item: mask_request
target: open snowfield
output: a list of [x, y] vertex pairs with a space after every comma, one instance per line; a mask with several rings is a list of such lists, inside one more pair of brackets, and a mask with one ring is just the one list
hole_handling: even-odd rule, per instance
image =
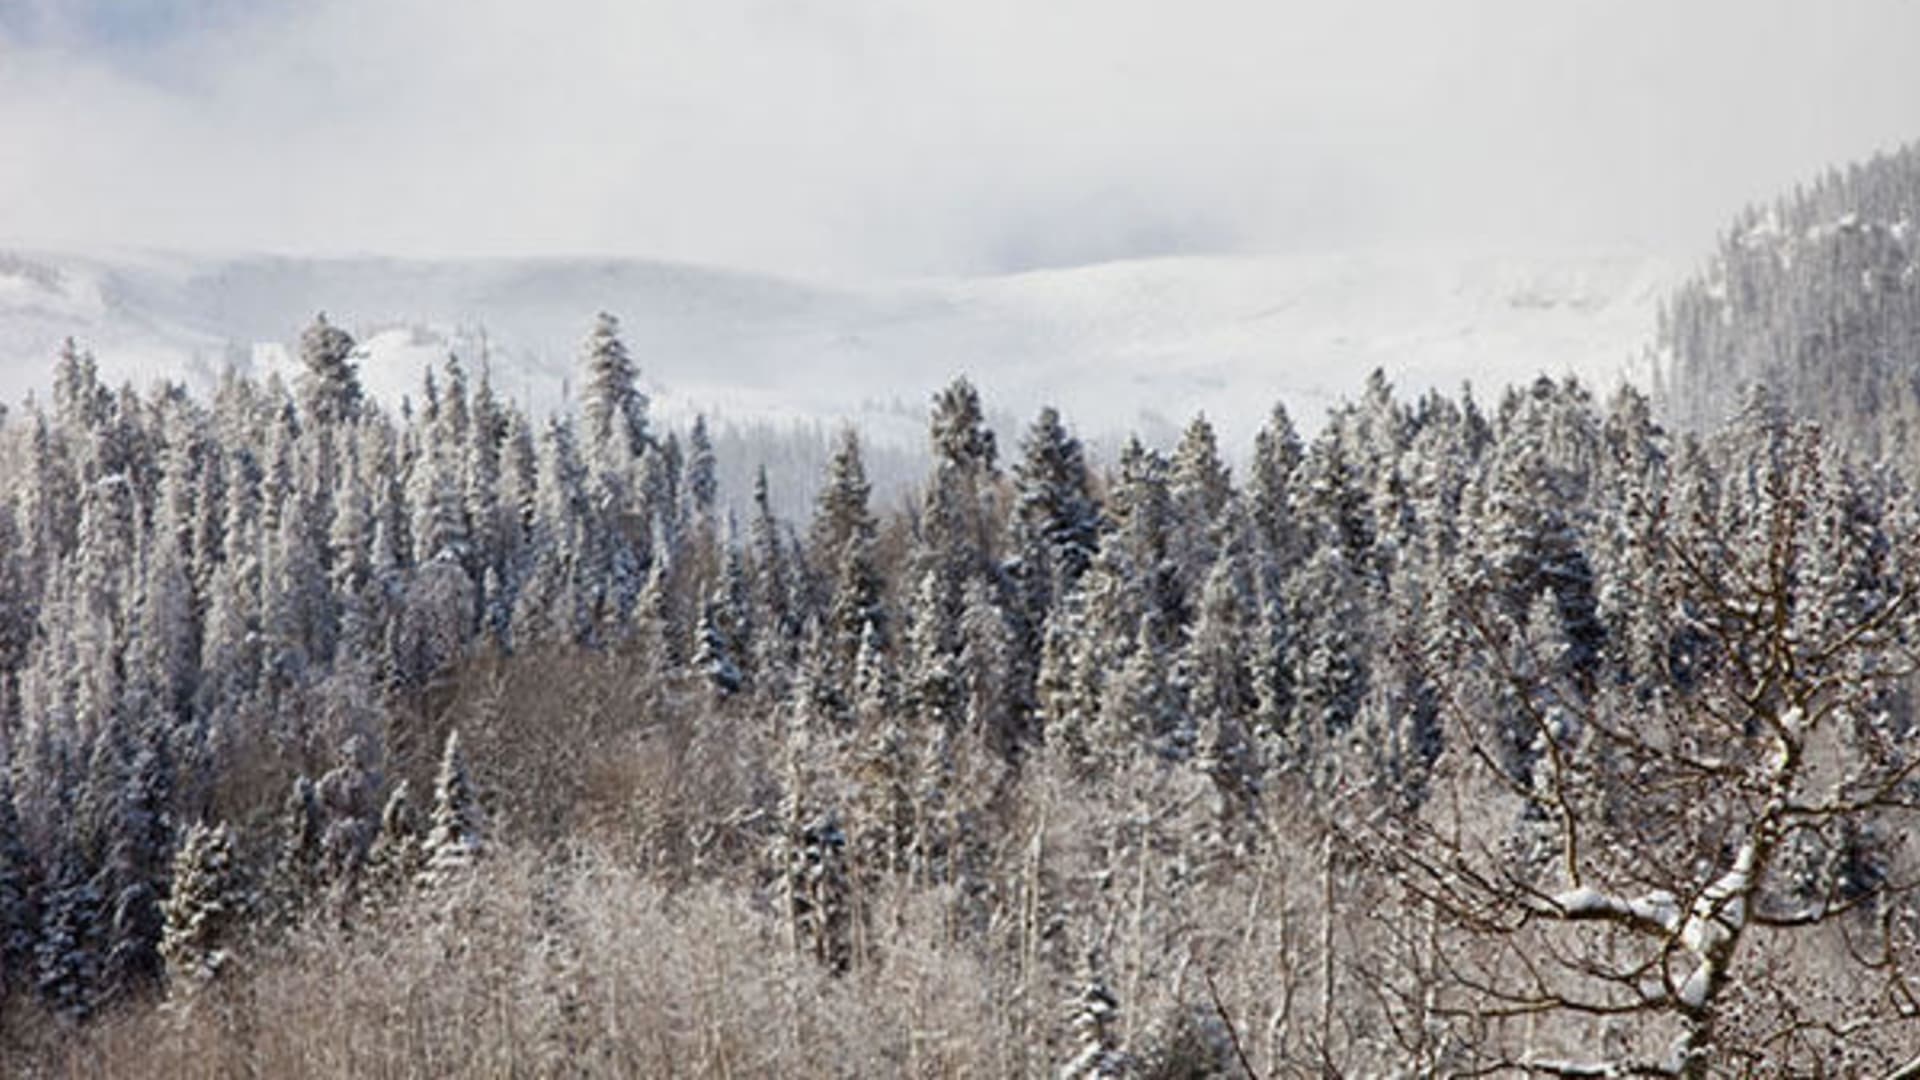
[[12, 401], [45, 384], [50, 358], [67, 334], [95, 351], [109, 380], [182, 377], [204, 385], [231, 359], [261, 370], [288, 363], [288, 345], [318, 309], [352, 331], [367, 349], [363, 379], [389, 401], [418, 387], [420, 366], [457, 350], [472, 367], [486, 335], [496, 389], [541, 410], [562, 402], [579, 341], [599, 308], [619, 314], [658, 414], [674, 420], [702, 410], [734, 420], [855, 420], [877, 443], [917, 441], [927, 394], [956, 373], [971, 375], [998, 414], [1024, 417], [1045, 400], [1071, 402], [1071, 420], [1095, 439], [1133, 429], [1155, 440], [1203, 409], [1232, 446], [1246, 441], [1277, 398], [1307, 427], [1378, 366], [1407, 394], [1470, 382], [1484, 391], [1542, 372], [1573, 372], [1605, 388], [1630, 373], [1653, 328], [1656, 306], [1681, 269], [1669, 260], [1633, 254], [1463, 255], [1450, 253], [1168, 258], [978, 278], [837, 286], [660, 262], [596, 259], [403, 260], [0, 255], [0, 392]]

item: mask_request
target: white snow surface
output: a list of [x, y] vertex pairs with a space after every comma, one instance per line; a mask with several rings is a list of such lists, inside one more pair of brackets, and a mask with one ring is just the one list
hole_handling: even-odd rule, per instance
[[1560, 892], [1553, 897], [1553, 903], [1569, 916], [1585, 916], [1604, 915], [1620, 909], [1620, 903], [1617, 899], [1588, 886], [1580, 886]]
[[1670, 932], [1682, 924], [1678, 900], [1671, 892], [1660, 890], [1629, 901], [1629, 911], [1634, 917], [1662, 927]]
[[1568, 918], [1602, 918], [1612, 916], [1629, 918], [1660, 927], [1670, 932], [1682, 926], [1678, 900], [1671, 892], [1660, 890], [1629, 899], [1606, 893], [1588, 886], [1580, 886], [1562, 891], [1551, 898], [1553, 904]]
[[1717, 964], [1712, 958], [1704, 958], [1699, 962], [1677, 992], [1677, 1000], [1686, 1008], [1697, 1009], [1704, 1005], [1717, 975]]
[[496, 391], [540, 410], [558, 405], [595, 311], [617, 313], [658, 414], [673, 422], [703, 411], [738, 421], [855, 421], [871, 439], [918, 443], [930, 394], [957, 373], [971, 376], [996, 415], [1022, 423], [1041, 403], [1056, 403], [1084, 435], [1100, 438], [1131, 431], [1162, 444], [1194, 413], [1205, 411], [1231, 447], [1245, 446], [1277, 399], [1304, 429], [1318, 428], [1326, 407], [1356, 395], [1370, 369], [1383, 368], [1405, 398], [1471, 381], [1488, 403], [1502, 386], [1544, 373], [1581, 375], [1603, 394], [1634, 369], [1653, 331], [1656, 307], [1683, 269], [1672, 260], [1635, 253], [1460, 254], [1431, 252], [1163, 258], [985, 277], [854, 284], [808, 282], [714, 268], [635, 260], [202, 257], [151, 254], [92, 256], [0, 252], [0, 394], [10, 401], [45, 387], [59, 341], [70, 334], [96, 353], [106, 378], [144, 384], [164, 375], [206, 385], [231, 359], [259, 370], [288, 365], [296, 336], [320, 309], [364, 344], [363, 381], [390, 402], [418, 389], [421, 365], [456, 350], [473, 370], [485, 332]]
[[1751, 887], [1756, 855], [1754, 844], [1750, 841], [1741, 846], [1730, 869], [1707, 886], [1695, 901], [1691, 913], [1681, 930], [1681, 942], [1689, 951], [1704, 955], [1744, 928], [1747, 917], [1747, 895]]

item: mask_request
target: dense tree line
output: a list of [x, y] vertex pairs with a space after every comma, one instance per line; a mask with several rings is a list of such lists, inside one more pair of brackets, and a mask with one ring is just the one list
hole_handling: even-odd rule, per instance
[[[214, 396], [103, 387], [79, 347], [59, 357], [50, 407], [31, 402], [4, 427], [8, 484], [0, 520], [0, 996], [17, 1023], [79, 1025], [166, 998], [187, 1006], [310, 942], [376, 923], [456, 951], [447, 925], [491, 908], [474, 893], [512, 877], [527, 910], [498, 927], [568, 974], [540, 984], [558, 1032], [587, 1012], [575, 874], [640, 873], [647, 896], [736, 897], [813, 977], [859, 986], [926, 934], [1019, 1000], [988, 1072], [1195, 1075], [1310, 1069], [1431, 1075], [1509, 1068], [1587, 1076], [1606, 1066], [1702, 1076], [1711, 1068], [1848, 1072], [1883, 1063], [1914, 1033], [1911, 664], [1916, 638], [1915, 502], [1894, 473], [1851, 460], [1761, 392], [1711, 436], [1672, 437], [1633, 388], [1600, 404], [1577, 382], [1540, 379], [1484, 407], [1469, 395], [1400, 401], [1379, 373], [1308, 439], [1277, 406], [1237, 476], [1204, 417], [1169, 452], [1132, 442], [1102, 471], [1053, 408], [1004, 449], [964, 378], [932, 398], [929, 476], [904, 507], [876, 508], [857, 437], [838, 441], [809, 523], [780, 521], [762, 479], [744, 523], [723, 512], [706, 425], [669, 433], [654, 425], [615, 319], [602, 315], [584, 344], [579, 416], [529, 417], [452, 357], [396, 412], [359, 392], [352, 337], [320, 318], [302, 335], [299, 385], [228, 376]], [[1204, 1006], [1128, 1013], [1158, 981], [1192, 990], [1258, 935], [1276, 968], [1265, 982], [1250, 968]]]
[[1655, 358], [1672, 415], [1697, 431], [1720, 423], [1739, 406], [1741, 387], [1769, 385], [1799, 414], [1817, 420], [1859, 452], [1913, 466], [1920, 461], [1920, 172], [1920, 145], [1911, 145], [1835, 171], [1766, 205], [1750, 207], [1735, 220], [1702, 272], [1670, 298], [1662, 317]]

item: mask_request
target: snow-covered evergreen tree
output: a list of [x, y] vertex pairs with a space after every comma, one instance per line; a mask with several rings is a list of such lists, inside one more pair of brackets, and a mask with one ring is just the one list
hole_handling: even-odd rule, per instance
[[199, 688], [203, 713], [244, 702], [258, 687], [260, 674], [263, 571], [258, 469], [251, 454], [242, 449], [228, 457], [222, 556], [209, 583], [204, 632], [204, 666]]
[[1120, 475], [1111, 489], [1110, 511], [1113, 521], [1092, 569], [1097, 579], [1085, 583], [1089, 595], [1091, 620], [1122, 640], [1133, 636], [1142, 620], [1151, 619], [1162, 644], [1172, 646], [1176, 632], [1188, 622], [1173, 553], [1173, 510], [1168, 476], [1169, 464], [1164, 456], [1131, 438], [1120, 452]]
[[1188, 709], [1197, 733], [1196, 763], [1214, 783], [1218, 799], [1216, 821], [1228, 845], [1240, 843], [1234, 834], [1251, 814], [1262, 771], [1247, 723], [1258, 714], [1260, 704], [1253, 661], [1259, 651], [1259, 599], [1251, 568], [1253, 532], [1238, 501], [1223, 510], [1217, 554], [1202, 588], [1191, 633], [1176, 663], [1177, 679], [1188, 695]]
[[167, 435], [150, 540], [139, 593], [138, 661], [134, 671], [142, 692], [178, 720], [189, 718], [200, 672], [200, 629], [195, 588], [193, 547], [196, 485], [195, 444], [181, 405], [165, 412]]
[[934, 451], [939, 462], [968, 472], [989, 473], [995, 468], [996, 447], [994, 435], [987, 426], [979, 392], [965, 376], [955, 379], [935, 395], [931, 417], [931, 435]]
[[958, 660], [962, 644], [960, 614], [948, 601], [942, 575], [933, 568], [922, 573], [912, 600], [907, 635], [905, 669], [907, 703], [930, 730], [945, 733], [957, 731], [963, 719], [965, 703]]
[[452, 442], [448, 424], [434, 424], [430, 430], [430, 441], [414, 464], [408, 493], [413, 512], [410, 530], [413, 546], [412, 561], [419, 566], [441, 559], [451, 560], [465, 566], [473, 557], [467, 513], [465, 483], [462, 473], [464, 461], [460, 444]]
[[689, 503], [690, 517], [696, 520], [711, 519], [714, 514], [718, 493], [717, 466], [713, 443], [708, 431], [706, 416], [697, 415], [689, 434], [687, 458], [685, 466], [687, 496]]
[[77, 653], [78, 668], [71, 673], [77, 684], [76, 719], [83, 739], [90, 738], [110, 723], [118, 711], [126, 686], [125, 654], [134, 623], [133, 599], [137, 594], [136, 559], [140, 544], [137, 509], [128, 475], [117, 472], [99, 479], [84, 489], [77, 547], [64, 568], [70, 584], [66, 607], [57, 616], [66, 621]]
[[353, 360], [356, 345], [351, 335], [328, 322], [323, 312], [302, 333], [300, 341], [300, 358], [303, 366], [302, 401], [304, 412], [320, 425], [351, 420], [357, 416], [362, 398], [362, 392]]
[[910, 867], [915, 834], [914, 767], [916, 748], [914, 737], [898, 704], [894, 673], [876, 631], [865, 638], [856, 667], [854, 714], [860, 738], [856, 768], [861, 794], [853, 824], [855, 856], [868, 873], [903, 873]]
[[734, 658], [734, 647], [727, 629], [729, 620], [725, 614], [728, 600], [723, 596], [709, 598], [703, 605], [695, 629], [695, 645], [691, 661], [715, 693], [723, 697], [734, 694], [742, 688], [743, 676]]
[[782, 527], [773, 512], [764, 465], [756, 471], [748, 539], [750, 559], [750, 614], [745, 621], [751, 632], [749, 651], [755, 684], [769, 700], [778, 700], [795, 657], [794, 642], [799, 633], [793, 605], [794, 573], [783, 538]]
[[1229, 471], [1221, 458], [1216, 433], [1204, 416], [1195, 416], [1186, 429], [1172, 459], [1168, 488], [1172, 514], [1172, 530], [1169, 540], [1169, 552], [1182, 596], [1197, 602], [1199, 590], [1215, 559], [1214, 539], [1219, 519], [1233, 493]]
[[310, 500], [295, 492], [283, 502], [278, 526], [268, 543], [263, 573], [261, 630], [266, 647], [265, 668], [271, 686], [280, 689], [302, 685], [331, 660], [335, 642], [336, 620], [333, 595], [324, 561], [323, 541], [316, 540], [317, 530], [310, 515]]
[[1014, 467], [1015, 489], [1012, 548], [1019, 557], [1027, 559], [1027, 551], [1043, 552], [1047, 561], [1043, 571], [1032, 574], [1033, 582], [1046, 584], [1045, 601], [1035, 605], [1039, 611], [1070, 590], [1090, 565], [1099, 545], [1100, 509], [1091, 491], [1091, 481], [1080, 442], [1067, 432], [1057, 411], [1049, 406], [1040, 412], [1022, 443], [1022, 460]]
[[1024, 751], [1031, 738], [1025, 723], [1030, 710], [1020, 696], [1021, 688], [1012, 680], [1017, 643], [1007, 618], [982, 579], [973, 579], [966, 587], [958, 633], [960, 650], [957, 662], [964, 726], [1004, 758], [1012, 759]]
[[1098, 550], [1101, 519], [1079, 441], [1068, 434], [1054, 408], [1044, 408], [1022, 443], [1022, 459], [1014, 468], [1014, 497], [1007, 548], [1012, 561], [1007, 574], [1012, 588], [1012, 630], [1016, 638], [1009, 673], [1013, 682], [1010, 692], [1016, 709], [1031, 717], [1039, 708], [1037, 687], [1048, 621], [1080, 582]]
[[415, 569], [400, 600], [397, 616], [390, 628], [389, 637], [393, 673], [400, 685], [411, 687], [425, 686], [440, 676], [464, 653], [478, 623], [478, 589], [461, 565], [452, 557], [443, 557]]
[[1600, 432], [1586, 392], [1575, 383], [1558, 383], [1542, 378], [1523, 391], [1510, 391], [1501, 408], [1502, 435], [1493, 451], [1481, 504], [1481, 520], [1476, 531], [1477, 547], [1495, 586], [1506, 597], [1508, 617], [1522, 620], [1536, 595], [1550, 593], [1574, 647], [1566, 662], [1589, 678], [1603, 647], [1605, 628], [1597, 613], [1596, 585], [1587, 547], [1589, 492], [1600, 451]]
[[[598, 315], [582, 352], [584, 375], [582, 388], [586, 445], [590, 454], [603, 468], [616, 461], [623, 462], [639, 458], [648, 443], [648, 397], [639, 389], [637, 368], [620, 336], [619, 319], [604, 311]], [[609, 451], [620, 455], [615, 458], [604, 457]]]
[[129, 749], [103, 862], [95, 884], [104, 904], [105, 927], [100, 970], [102, 995], [109, 997], [140, 993], [158, 982], [161, 972], [159, 948], [162, 930], [161, 904], [168, 890], [174, 835], [169, 809], [173, 772], [160, 732], [150, 732], [151, 745]]
[[1288, 638], [1285, 682], [1293, 695], [1294, 707], [1281, 750], [1284, 765], [1315, 775], [1332, 764], [1329, 747], [1345, 739], [1359, 713], [1367, 685], [1367, 646], [1361, 580], [1347, 561], [1342, 546], [1329, 545], [1318, 548], [1286, 585]]
[[1111, 762], [1123, 761], [1146, 748], [1180, 760], [1192, 755], [1196, 732], [1172, 681], [1172, 657], [1166, 649], [1164, 634], [1151, 618], [1142, 620], [1126, 659], [1107, 685], [1097, 729], [1088, 737], [1095, 755]]
[[998, 478], [995, 436], [987, 426], [978, 393], [967, 379], [959, 377], [935, 396], [929, 426], [935, 462], [921, 513], [918, 564], [923, 569], [938, 563], [949, 605], [957, 607], [966, 577], [978, 574], [995, 576], [994, 485]]
[[485, 849], [485, 820], [457, 729], [449, 732], [437, 776], [427, 833], [424, 839], [421, 882], [430, 887], [443, 887], [458, 879]]
[[513, 618], [513, 639], [522, 646], [540, 643], [573, 643], [587, 636], [593, 603], [592, 584], [582, 580], [592, 516], [586, 485], [586, 471], [576, 450], [572, 423], [562, 416], [550, 419], [541, 447], [529, 541]]
[[56, 416], [62, 427], [77, 435], [95, 429], [107, 422], [112, 406], [111, 393], [99, 383], [97, 362], [91, 350], [82, 348], [74, 338], [68, 337], [63, 341], [54, 366], [53, 381], [53, 396]]
[[1049, 750], [1071, 766], [1084, 768], [1091, 760], [1090, 740], [1099, 715], [1104, 671], [1092, 665], [1096, 650], [1107, 644], [1087, 625], [1081, 596], [1071, 597], [1048, 618], [1036, 678], [1035, 698], [1043, 739]]
[[505, 410], [493, 399], [487, 370], [483, 367], [465, 440], [456, 452], [462, 457], [460, 472], [464, 479], [464, 515], [468, 526], [469, 570], [482, 580], [490, 571], [503, 581], [509, 572], [508, 556], [522, 540], [506, 500], [503, 484], [503, 452], [510, 425]]
[[1294, 476], [1304, 456], [1301, 440], [1284, 405], [1276, 404], [1267, 422], [1256, 436], [1246, 493], [1252, 518], [1268, 555], [1282, 570], [1290, 569], [1302, 554], [1303, 539], [1294, 518]]
[[825, 480], [819, 492], [809, 540], [809, 550], [814, 566], [829, 574], [840, 566], [846, 546], [858, 539], [871, 539], [878, 529], [869, 507], [871, 487], [867, 477], [857, 432], [849, 427], [841, 430], [837, 438]]

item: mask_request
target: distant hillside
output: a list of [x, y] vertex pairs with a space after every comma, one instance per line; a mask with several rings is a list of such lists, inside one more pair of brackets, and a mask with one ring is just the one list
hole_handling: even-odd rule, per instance
[[1708, 427], [1734, 410], [1744, 387], [1763, 383], [1774, 389], [1797, 412], [1817, 419], [1865, 454], [1920, 463], [1920, 236], [1920, 143], [1835, 172], [1766, 206], [1747, 209], [1725, 235], [1706, 269], [1681, 288], [1662, 312], [1656, 362], [1669, 415], [1694, 429]]
[[992, 385], [1006, 410], [1024, 420], [1043, 402], [1071, 399], [1089, 434], [1134, 430], [1170, 438], [1192, 413], [1203, 410], [1235, 441], [1251, 437], [1274, 400], [1283, 398], [1307, 425], [1378, 365], [1405, 391], [1524, 381], [1543, 369], [1612, 383], [1651, 336], [1656, 302], [1676, 277], [1665, 262], [1636, 255], [1360, 255], [1159, 259], [994, 277], [846, 286], [639, 260], [450, 260], [126, 257], [0, 254], [0, 393], [11, 399], [44, 385], [59, 340], [72, 334], [98, 354], [105, 377], [143, 382], [164, 373], [208, 380], [231, 358], [268, 366], [320, 308], [365, 344], [368, 387], [391, 398], [418, 386], [420, 366], [455, 348], [471, 362], [486, 331], [497, 387], [537, 409], [557, 403], [595, 310], [620, 314], [656, 408], [672, 416], [714, 410], [741, 420], [859, 420], [873, 440], [919, 442], [926, 395], [958, 372]]

